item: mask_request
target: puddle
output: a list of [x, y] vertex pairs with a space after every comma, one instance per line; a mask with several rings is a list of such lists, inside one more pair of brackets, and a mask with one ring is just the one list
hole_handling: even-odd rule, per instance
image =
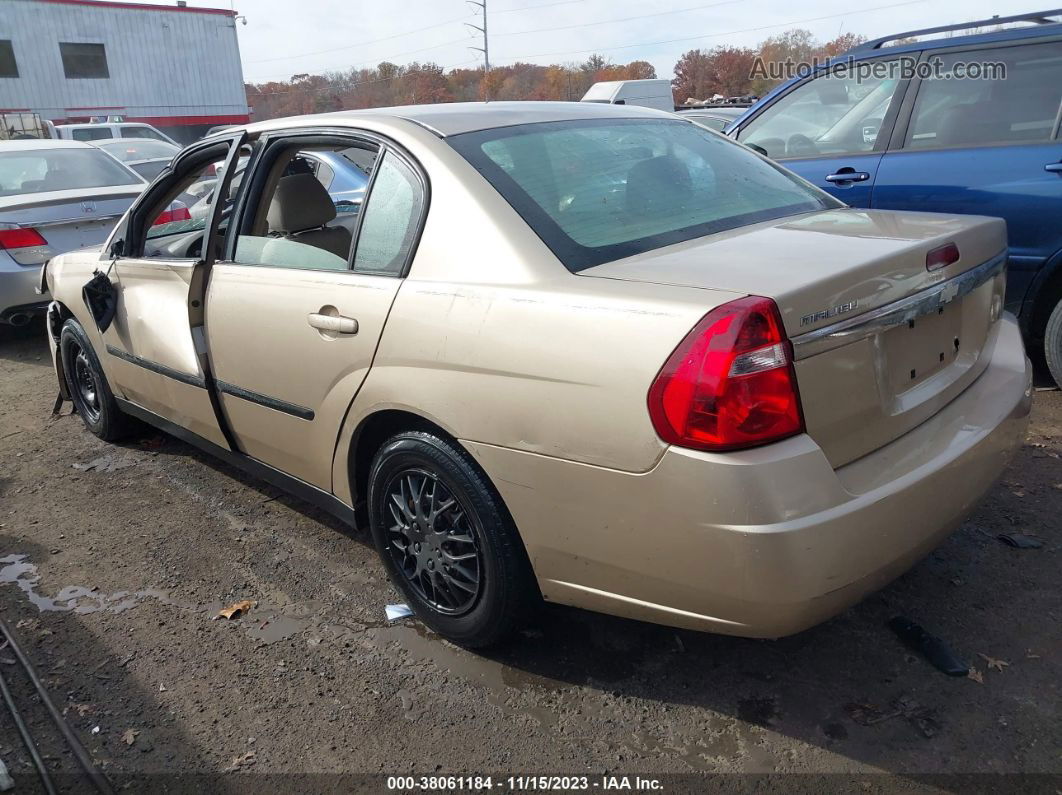
[[[147, 601], [215, 616], [222, 606], [221, 602], [199, 604], [184, 602], [174, 599], [165, 591], [149, 588], [134, 591], [122, 590], [106, 594], [95, 588], [74, 585], [63, 587], [53, 598], [39, 592], [40, 577], [37, 566], [28, 560], [28, 556], [12, 554], [0, 558], [0, 584], [14, 584], [40, 612], [66, 612], [83, 615], [104, 612], [119, 614], [134, 608]], [[239, 626], [250, 637], [259, 642], [270, 644], [290, 637], [309, 627], [323, 607], [315, 603], [302, 603], [278, 607], [260, 605], [250, 614], [239, 620]]]

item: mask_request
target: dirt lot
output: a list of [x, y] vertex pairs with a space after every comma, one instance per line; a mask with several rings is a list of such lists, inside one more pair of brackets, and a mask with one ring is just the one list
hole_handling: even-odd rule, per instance
[[[779, 641], [754, 641], [691, 633], [552, 606], [512, 645], [487, 655], [471, 654], [445, 643], [409, 619], [388, 626], [383, 606], [396, 598], [363, 531], [350, 531], [314, 509], [227, 468], [176, 440], [152, 434], [125, 446], [109, 447], [88, 434], [77, 417], [48, 418], [56, 389], [40, 328], [0, 337], [0, 608], [81, 740], [111, 779], [134, 790], [175, 782], [174, 774], [210, 774], [213, 789], [285, 789], [291, 781], [261, 774], [594, 774], [688, 775], [664, 780], [668, 789], [703, 789], [707, 773], [848, 774], [767, 781], [778, 789], [840, 787], [870, 791], [990, 788], [1059, 790], [1062, 785], [1062, 591], [1059, 587], [1062, 532], [1062, 392], [1038, 391], [1028, 442], [1011, 469], [969, 521], [932, 556], [881, 593], [819, 628]], [[980, 679], [946, 677], [900, 644], [885, 622], [899, 613], [910, 616], [946, 640], [976, 667]], [[9, 679], [53, 770], [72, 774], [78, 771], [5, 651], [0, 651], [0, 672]], [[6, 712], [0, 714], [0, 753], [23, 791], [33, 791], [36, 778]], [[384, 790], [385, 779], [319, 777], [318, 786]], [[253, 598], [259, 607], [240, 620], [212, 620], [220, 605]], [[1039, 549], [1015, 550], [995, 538], [1003, 532], [1031, 533], [1046, 543]], [[717, 787], [765, 779], [711, 778]], [[63, 788], [84, 791], [84, 779], [67, 778]], [[961, 774], [1040, 774], [1032, 779]]]

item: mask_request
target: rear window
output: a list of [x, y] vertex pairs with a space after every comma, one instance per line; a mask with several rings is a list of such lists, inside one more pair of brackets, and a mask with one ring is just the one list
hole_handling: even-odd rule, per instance
[[99, 146], [113, 156], [125, 162], [162, 158], [171, 158], [180, 151], [178, 147], [164, 142], [151, 140], [129, 140], [131, 141], [103, 144]]
[[38, 193], [54, 191], [139, 184], [143, 181], [101, 150], [87, 149], [48, 149], [0, 153], [0, 196]]
[[71, 132], [74, 140], [85, 142], [95, 140], [100, 140], [107, 139], [112, 137], [112, 133], [109, 127], [84, 127], [82, 128], [73, 128]]
[[842, 205], [824, 193], [757, 155], [690, 122], [663, 120], [586, 120], [514, 126], [464, 134], [447, 139], [505, 198], [570, 270], [575, 271], [698, 237], [754, 223]]

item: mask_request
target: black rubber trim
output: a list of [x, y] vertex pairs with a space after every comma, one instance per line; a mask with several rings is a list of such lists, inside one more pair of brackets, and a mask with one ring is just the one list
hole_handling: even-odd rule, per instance
[[291, 415], [303, 420], [312, 421], [315, 416], [314, 410], [258, 393], [230, 384], [219, 379], [214, 380], [218, 391], [245, 400]]
[[106, 347], [107, 353], [115, 357], [177, 381], [200, 388], [205, 389], [206, 385], [204, 379], [200, 376], [182, 372], [161, 364], [132, 354], [108, 344]]
[[265, 463], [241, 453], [230, 451], [129, 401], [116, 397], [116, 402], [122, 411], [210, 454], [230, 465], [281, 489], [290, 494], [327, 512], [348, 525], [355, 526], [355, 511], [334, 495], [274, 468]]

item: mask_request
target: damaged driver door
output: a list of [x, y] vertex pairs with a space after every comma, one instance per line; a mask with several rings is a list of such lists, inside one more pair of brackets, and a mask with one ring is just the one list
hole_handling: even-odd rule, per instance
[[224, 233], [230, 208], [213, 200], [215, 196], [227, 196], [230, 182], [238, 171], [244, 133], [184, 151], [138, 201], [112, 239], [110, 255], [114, 258], [110, 275], [119, 296], [113, 323], [104, 334], [105, 352], [110, 361], [114, 392], [128, 401], [223, 448], [230, 448], [218, 420], [217, 405], [208, 387], [208, 367], [203, 329], [203, 293], [206, 276]]

